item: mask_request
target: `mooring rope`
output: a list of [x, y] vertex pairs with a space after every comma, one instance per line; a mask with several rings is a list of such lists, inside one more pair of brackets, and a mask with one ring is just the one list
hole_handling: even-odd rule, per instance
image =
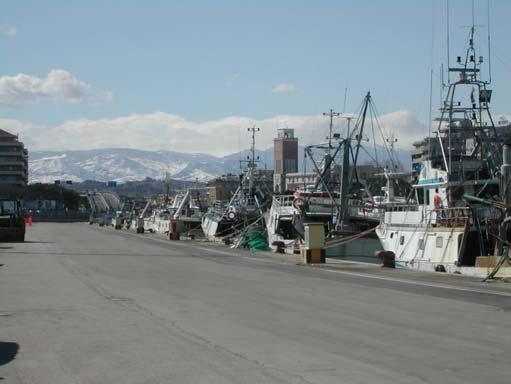
[[376, 230], [376, 226], [367, 230], [354, 235], [344, 237], [337, 239], [332, 240], [328, 242], [327, 243], [325, 247], [325, 248], [329, 248], [334, 246], [343, 245], [360, 238], [365, 236]]

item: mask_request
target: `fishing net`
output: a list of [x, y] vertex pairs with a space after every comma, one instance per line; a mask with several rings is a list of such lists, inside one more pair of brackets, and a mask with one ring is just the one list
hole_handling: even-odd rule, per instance
[[268, 245], [268, 239], [266, 229], [260, 226], [255, 227], [249, 227], [242, 236], [242, 238], [240, 242], [240, 246], [243, 247], [248, 248], [252, 251], [266, 251], [270, 249]]

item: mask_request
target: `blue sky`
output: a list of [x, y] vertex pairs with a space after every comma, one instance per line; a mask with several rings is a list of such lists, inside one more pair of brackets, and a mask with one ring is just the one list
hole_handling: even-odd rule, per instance
[[[343, 109], [344, 91], [348, 87], [347, 111], [355, 112], [365, 92], [370, 90], [381, 115], [409, 110], [423, 123], [428, 118], [429, 74], [432, 60], [435, 73], [434, 107], [439, 103], [439, 65], [445, 61], [445, 0], [289, 1], [43, 1], [3, 0], [0, 6], [0, 76], [12, 77], [20, 73], [43, 79], [54, 69], [65, 70], [88, 87], [86, 98], [67, 102], [45, 95], [15, 106], [0, 104], [0, 119], [19, 122], [36, 146], [36, 135], [77, 120], [107, 121], [135, 114], [142, 116], [159, 112], [177, 116], [188, 122], [220, 121], [236, 116], [259, 122], [277, 116], [313, 116], [332, 108]], [[494, 114], [510, 114], [511, 58], [508, 24], [511, 2], [506, 0], [491, 0], [493, 42]], [[471, 18], [471, 0], [451, 0], [451, 36], [452, 56], [461, 52]], [[481, 44], [486, 47], [486, 1], [475, 1], [477, 24], [485, 25], [479, 29]], [[84, 146], [105, 144], [84, 142]], [[277, 88], [288, 92], [275, 93]]]

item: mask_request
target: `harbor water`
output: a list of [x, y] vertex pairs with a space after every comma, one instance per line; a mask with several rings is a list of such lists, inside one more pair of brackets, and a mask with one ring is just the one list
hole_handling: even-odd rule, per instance
[[374, 256], [375, 251], [382, 249], [379, 239], [370, 237], [357, 239], [346, 244], [338, 245], [327, 249], [327, 257], [347, 260], [379, 264], [382, 261]]

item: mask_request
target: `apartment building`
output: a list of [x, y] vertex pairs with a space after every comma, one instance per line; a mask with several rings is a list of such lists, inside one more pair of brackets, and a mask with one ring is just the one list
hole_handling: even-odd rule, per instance
[[10, 184], [26, 185], [28, 182], [28, 152], [23, 143], [19, 141], [18, 136], [0, 129], [0, 185], [5, 183]]

